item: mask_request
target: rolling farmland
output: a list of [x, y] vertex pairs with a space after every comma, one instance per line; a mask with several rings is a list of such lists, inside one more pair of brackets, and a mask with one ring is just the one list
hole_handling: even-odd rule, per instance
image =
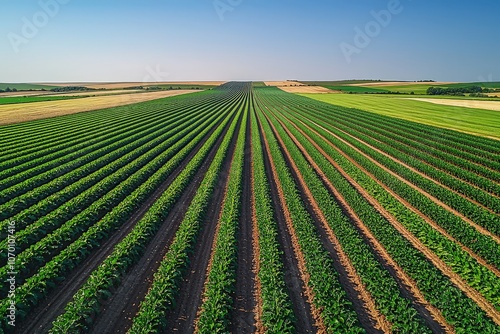
[[20, 333], [227, 333], [500, 333], [500, 141], [333, 104], [337, 94], [328, 95], [331, 104], [251, 83], [229, 82], [210, 90], [118, 107], [0, 126], [0, 245], [0, 277], [5, 284], [0, 288], [0, 310], [4, 315], [15, 314], [15, 327], [3, 316], [0, 331]]

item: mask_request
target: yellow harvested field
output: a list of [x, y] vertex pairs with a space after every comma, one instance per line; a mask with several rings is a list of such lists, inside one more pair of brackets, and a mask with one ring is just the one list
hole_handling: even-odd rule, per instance
[[188, 81], [182, 82], [177, 82], [122, 82], [100, 83], [83, 82], [63, 83], [42, 83], [48, 85], [64, 87], [71, 86], [82, 86], [90, 88], [99, 89], [120, 89], [129, 87], [142, 86], [166, 85], [170, 84], [187, 85], [204, 85], [217, 86], [226, 82], [224, 81]]
[[199, 90], [172, 90], [170, 91], [164, 91], [143, 93], [114, 95], [109, 96], [91, 97], [67, 100], [51, 101], [28, 103], [0, 105], [0, 125], [16, 123], [39, 119], [59, 116], [81, 112], [126, 105], [153, 100], [161, 98], [195, 92], [199, 92]]
[[285, 87], [281, 86], [280, 89], [286, 92], [293, 93], [316, 93], [320, 94], [337, 93], [342, 93], [339, 91], [335, 90], [331, 90], [327, 88], [319, 86], [295, 86]]
[[422, 98], [410, 98], [413, 100], [423, 101], [426, 102], [443, 105], [463, 107], [489, 110], [500, 111], [500, 101], [495, 101], [473, 100], [464, 100], [444, 99]]
[[441, 85], [452, 84], [456, 82], [399, 82], [395, 81], [393, 82], [373, 82], [365, 83], [353, 84], [349, 84], [349, 86], [358, 86], [367, 87], [374, 86], [378, 87], [389, 86], [395, 86], [416, 85]]
[[278, 87], [287, 86], [306, 86], [303, 83], [294, 81], [267, 81], [265, 82], [264, 82], [266, 86], [274, 86]]
[[0, 93], [0, 97], [14, 97], [25, 96], [29, 96], [46, 95], [51, 94], [54, 92], [47, 91], [43, 91], [39, 90], [41, 91], [28, 91], [10, 92], [6, 92]]
[[490, 96], [491, 97], [500, 97], [500, 92], [495, 92], [493, 93], [487, 93], [486, 95]]
[[144, 92], [144, 90], [105, 90], [103, 91], [89, 91], [70, 93], [55, 93], [44, 95], [45, 96], [88, 96], [107, 95], [111, 95], [126, 94], [133, 93]]

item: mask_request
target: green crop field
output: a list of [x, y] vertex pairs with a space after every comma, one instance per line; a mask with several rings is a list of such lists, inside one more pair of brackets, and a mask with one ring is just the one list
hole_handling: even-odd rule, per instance
[[500, 138], [500, 112], [491, 110], [475, 109], [463, 107], [449, 106], [440, 105], [395, 96], [377, 95], [322, 94], [300, 94], [303, 96], [320, 101], [344, 107], [360, 109], [383, 115], [389, 116], [431, 125], [465, 132], [490, 137]]
[[0, 105], [9, 104], [27, 103], [32, 102], [54, 101], [59, 100], [65, 100], [69, 99], [80, 98], [84, 96], [25, 96], [19, 96], [17, 97], [0, 97]]
[[[375, 88], [372, 86], [350, 86], [360, 90], [357, 92], [368, 92], [366, 93], [375, 92], [371, 89], [376, 89], [382, 91], [386, 91], [404, 93], [409, 94], [412, 92], [416, 94], [424, 95], [429, 87], [456, 88], [475, 86], [479, 86], [485, 88], [500, 89], [500, 82], [484, 82], [461, 83], [445, 84], [429, 82], [430, 83], [421, 83], [396, 85], [391, 85], [383, 86]], [[350, 91], [347, 88], [343, 89], [339, 89], [348, 92]], [[368, 89], [365, 91], [359, 88], [363, 88]], [[321, 86], [325, 86], [325, 84], [320, 84]], [[366, 82], [360, 82], [361, 84]]]
[[[497, 333], [500, 325], [500, 141], [406, 120], [410, 110], [436, 123], [463, 111], [401, 99], [341, 94], [315, 95], [318, 100], [247, 82], [228, 82], [214, 89], [124, 106], [0, 126], [0, 249], [0, 280], [10, 283], [0, 285], [0, 313], [17, 315], [15, 332], [5, 316], [0, 322], [0, 332], [97, 333], [212, 333], [249, 332], [288, 333], [379, 333]], [[493, 131], [498, 118], [485, 114], [456, 123]], [[432, 112], [448, 115], [431, 118]]]

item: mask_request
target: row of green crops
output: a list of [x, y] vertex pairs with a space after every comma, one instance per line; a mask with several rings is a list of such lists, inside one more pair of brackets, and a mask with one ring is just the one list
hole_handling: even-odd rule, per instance
[[250, 102], [248, 98], [239, 131], [233, 160], [229, 174], [225, 197], [220, 218], [218, 222], [219, 226], [212, 257], [212, 265], [209, 271], [205, 287], [204, 295], [197, 326], [200, 333], [221, 333], [230, 331], [230, 315], [233, 303], [232, 299], [235, 288], [237, 257], [237, 234], [242, 201], [243, 175], [245, 152], [246, 127]]
[[[198, 135], [207, 133], [206, 129], [210, 129], [218, 119], [211, 117], [200, 124], [196, 124], [186, 127], [189, 132], [180, 134], [185, 137], [175, 137], [171, 140], [166, 141], [157, 147], [152, 154], [156, 155], [158, 150], [161, 154], [151, 159], [145, 156], [146, 162], [142, 164], [140, 160], [134, 161], [122, 170], [122, 174], [131, 171], [130, 175], [125, 174], [124, 181], [116, 180], [119, 175], [106, 179], [52, 212], [16, 234], [16, 247], [19, 251], [15, 261], [20, 270], [17, 279], [21, 280], [37, 270], [39, 266], [44, 264], [46, 260], [52, 257], [69, 243], [76, 239], [89, 227], [98, 221], [142, 184], [162, 166], [170, 162], [175, 155], [186, 146], [192, 149], [199, 141], [191, 141]], [[0, 271], [0, 278], [9, 271], [4, 266]], [[106, 183], [110, 183], [111, 190], [100, 195], [101, 191], [106, 190]], [[88, 209], [81, 209], [86, 200], [89, 204]], [[179, 164], [184, 154], [177, 159]], [[79, 214], [74, 215], [77, 210], [82, 210]], [[187, 155], [191, 150], [184, 150]], [[20, 252], [29, 247], [26, 252]], [[177, 166], [172, 164], [172, 168]]]
[[[202, 107], [198, 105], [198, 108], [190, 108], [182, 109], [174, 113], [169, 113], [162, 115], [155, 114], [150, 117], [144, 116], [141, 120], [142, 125], [136, 122], [132, 122], [126, 126], [120, 126], [114, 129], [110, 134], [95, 136], [91, 139], [79, 145], [72, 144], [72, 140], [68, 143], [64, 145], [54, 145], [50, 147], [51, 152], [44, 151], [41, 157], [37, 158], [30, 154], [28, 155], [24, 154], [20, 157], [14, 160], [8, 162], [15, 166], [4, 170], [0, 174], [2, 180], [0, 183], [0, 189], [5, 189], [16, 183], [27, 180], [43, 173], [42, 179], [50, 180], [50, 174], [44, 172], [51, 171], [57, 178], [62, 172], [73, 170], [98, 157], [101, 157], [105, 153], [111, 152], [122, 146], [116, 146], [119, 144], [125, 145], [136, 141], [154, 133], [158, 134], [163, 133], [176, 126], [182, 123], [181, 119], [192, 112], [196, 112]], [[30, 159], [24, 163], [20, 163], [26, 159]], [[32, 188], [26, 188], [27, 191]], [[68, 148], [63, 148], [68, 145]]]
[[[311, 127], [317, 128], [318, 132], [371, 173], [381, 182], [410, 203], [412, 205], [446, 230], [449, 234], [500, 269], [500, 246], [489, 236], [482, 234], [469, 224], [442, 207], [438, 205], [421, 193], [405, 183], [397, 179], [392, 175], [371, 161], [365, 156], [339, 140], [328, 131], [323, 128], [319, 120], [312, 122], [305, 118], [301, 119]], [[385, 160], [382, 155], [380, 159]]]
[[[365, 129], [381, 135], [390, 140], [385, 139], [385, 143], [391, 144], [395, 141], [406, 146], [397, 145], [401, 148], [406, 147], [413, 149], [411, 150], [407, 149], [408, 153], [412, 152], [416, 154], [415, 156], [437, 167], [450, 172], [457, 172], [461, 170], [454, 169], [448, 164], [451, 164], [471, 172], [470, 174], [457, 174], [456, 176], [469, 181], [480, 186], [481, 178], [476, 181], [475, 174], [481, 175], [485, 177], [496, 181], [500, 181], [500, 173], [492, 168], [500, 169], [500, 164], [493, 161], [464, 152], [435, 142], [426, 138], [416, 136], [388, 124], [384, 124], [376, 119], [365, 117], [352, 113], [347, 114], [343, 113], [334, 113], [336, 118], [351, 122], [361, 126]], [[482, 166], [482, 163], [489, 164], [489, 168]], [[431, 159], [432, 156], [438, 159]], [[325, 109], [321, 108], [322, 112]]]
[[[82, 171], [74, 172], [81, 176], [77, 182], [71, 183], [58, 192], [51, 191], [53, 183], [63, 182], [66, 178], [68, 174], [62, 176], [56, 181], [52, 181], [45, 184], [32, 191], [18, 197], [7, 203], [0, 206], [2, 213], [2, 217], [6, 219], [11, 217], [19, 222], [17, 229], [19, 230], [30, 224], [49, 212], [72, 199], [76, 200], [75, 196], [91, 188], [96, 184], [100, 182], [107, 182], [106, 179], [111, 175], [122, 172], [124, 168], [129, 169], [127, 165], [134, 163], [137, 165], [145, 164], [164, 151], [156, 146], [160, 145], [165, 149], [170, 146], [161, 145], [166, 140], [171, 145], [175, 143], [183, 135], [187, 135], [195, 127], [205, 121], [208, 114], [205, 112], [196, 117], [192, 117], [193, 123], [187, 126], [182, 124], [177, 124], [177, 126], [170, 129], [167, 128], [167, 132], [156, 137], [154, 135], [144, 139], [150, 141], [130, 151], [127, 146], [117, 150], [117, 159], [105, 165], [101, 168], [93, 168], [93, 165], [98, 163], [99, 159], [88, 164], [90, 171], [88, 171], [82, 166]], [[107, 192], [105, 187], [95, 188], [103, 194]], [[80, 211], [87, 207], [82, 203], [80, 203], [78, 209]], [[3, 239], [5, 237], [4, 233], [0, 233]], [[72, 212], [77, 215], [78, 211]], [[57, 189], [61, 187], [54, 187]]]
[[166, 311], [173, 307], [184, 274], [190, 261], [190, 257], [203, 223], [213, 190], [216, 185], [229, 149], [230, 144], [235, 133], [239, 122], [241, 127], [242, 108], [239, 109], [238, 115], [233, 121], [229, 130], [224, 138], [220, 147], [210, 165], [175, 235], [174, 239], [154, 276], [153, 281], [148, 292], [140, 306], [140, 310], [133, 320], [129, 333], [156, 333], [165, 329], [168, 325], [165, 321]]
[[271, 199], [269, 181], [266, 175], [263, 150], [256, 116], [252, 109], [251, 116], [251, 132], [252, 190], [253, 216], [257, 238], [254, 242], [258, 245], [258, 254], [256, 254], [258, 263], [256, 275], [260, 289], [257, 303], [261, 303], [260, 314], [257, 315], [267, 333], [290, 333], [295, 332], [295, 325], [296, 319], [293, 312], [291, 302], [287, 292], [284, 275], [284, 266], [281, 259], [283, 255], [278, 243], [278, 230]]
[[[301, 143], [312, 156], [331, 181], [347, 200], [349, 204], [393, 258], [417, 284], [427, 300], [441, 311], [448, 322], [458, 330], [469, 332], [484, 332], [495, 331], [496, 326], [478, 306], [453, 284], [400, 234], [395, 228], [379, 215], [375, 209], [337, 172], [333, 165], [321, 158], [321, 154], [312, 146], [309, 140], [313, 140], [357, 182], [365, 189], [425, 244], [432, 249], [447, 263], [453, 263], [452, 268], [461, 272], [466, 280], [473, 283], [495, 305], [496, 296], [487, 290], [498, 291], [498, 280], [455, 245], [428, 226], [422, 219], [400, 203], [372, 179], [335, 150], [331, 145], [330, 141], [343, 150], [347, 148], [330, 137], [324, 139], [328, 133], [320, 129], [317, 125], [307, 121], [302, 117], [296, 118], [296, 114], [283, 109], [287, 107], [272, 96], [285, 93], [276, 92], [267, 94], [262, 93], [266, 104], [281, 107], [279, 112], [283, 115], [287, 115], [286, 123], [288, 128], [300, 139], [299, 132], [293, 129], [299, 129], [309, 136], [308, 140], [302, 139]], [[349, 152], [350, 156], [356, 152]], [[309, 122], [309, 127], [304, 125]]]
[[313, 302], [321, 314], [322, 319], [327, 329], [332, 332], [355, 333], [364, 332], [359, 324], [355, 313], [347, 297], [346, 293], [340, 285], [338, 274], [334, 268], [333, 261], [322, 245], [311, 217], [308, 213], [302, 201], [298, 190], [270, 127], [262, 113], [261, 107], [257, 105], [256, 109], [259, 117], [264, 139], [269, 144], [269, 158], [276, 171], [277, 177], [276, 183], [281, 187], [286, 203], [281, 203], [289, 210], [294, 232], [297, 237], [299, 246], [305, 260], [305, 266], [310, 279], [308, 283], [314, 294]]
[[[369, 177], [351, 163], [331, 146], [331, 142], [343, 150], [347, 147], [342, 145], [315, 124], [308, 121], [303, 117], [295, 118], [296, 114], [282, 109], [280, 112], [293, 120], [294, 126], [305, 132], [333, 159], [337, 162], [376, 199], [425, 244], [437, 253], [445, 262], [450, 264], [452, 268], [460, 273], [464, 279], [480, 290], [494, 305], [498, 303], [498, 298], [494, 291], [498, 291], [498, 281], [495, 276], [485, 268], [478, 264], [456, 245], [439, 234], [417, 215], [400, 203]], [[469, 299], [434, 267], [418, 252], [389, 224], [377, 215], [375, 210], [352, 189], [351, 196], [357, 196], [357, 201], [350, 202], [352, 209], [360, 211], [359, 215], [395, 259], [416, 282], [421, 290], [429, 301], [441, 310], [448, 321], [458, 327], [470, 329], [477, 325], [492, 329], [494, 325], [478, 307], [473, 301]], [[339, 190], [342, 179], [339, 175], [332, 177], [335, 172], [331, 165], [322, 163], [321, 167]], [[461, 310], [473, 307], [474, 312], [457, 312], [453, 304], [449, 305], [449, 300], [453, 300]], [[315, 150], [309, 143], [302, 143], [311, 153]], [[446, 302], [440, 299], [441, 293], [447, 295]], [[347, 151], [354, 159], [357, 152]], [[368, 212], [372, 213], [363, 215], [363, 207]], [[480, 313], [483, 320], [477, 320]], [[412, 258], [422, 260], [408, 260]], [[309, 127], [304, 126], [309, 123]]]
[[[417, 333], [427, 333], [432, 332], [423, 323], [416, 310], [411, 306], [411, 301], [403, 297], [399, 291], [398, 282], [384, 269], [363, 239], [359, 232], [352, 226], [347, 218], [323, 184], [321, 180], [310, 167], [306, 159], [282, 126], [277, 121], [284, 122], [283, 118], [273, 112], [270, 116], [275, 117], [273, 123], [291, 156], [293, 161], [297, 166], [308, 188], [312, 193], [320, 208], [327, 219], [329, 226], [338, 238], [342, 248], [348, 256], [367, 290], [373, 298], [379, 312], [384, 315], [392, 325], [392, 330], [396, 332]], [[306, 153], [312, 155], [324, 166], [328, 166], [328, 161], [316, 150], [309, 149]], [[294, 127], [286, 130], [295, 133], [291, 136], [300, 137], [304, 141], [303, 137]], [[334, 183], [339, 186], [339, 181]], [[271, 109], [277, 110], [270, 105]]]
[[[80, 216], [77, 220], [73, 219], [73, 227], [77, 227], [81, 224], [87, 224], [88, 219], [98, 221], [86, 230], [76, 228], [76, 234], [82, 235], [71, 243], [64, 239], [55, 240], [51, 235], [61, 233], [56, 230], [51, 234], [50, 239], [44, 238], [37, 244], [41, 245], [35, 248], [37, 252], [44, 252], [43, 242], [49, 242], [57, 248], [61, 245], [69, 245], [49, 261], [22, 285], [17, 288], [18, 315], [20, 319], [26, 316], [38, 302], [75, 268], [84, 262], [92, 250], [96, 249], [134, 213], [185, 159], [207, 136], [225, 116], [226, 120], [220, 124], [205, 144], [205, 149], [201, 149], [190, 163], [197, 167], [181, 173], [182, 177], [171, 188], [170, 194], [175, 196], [169, 199], [172, 206], [203, 161], [209, 149], [223, 130], [229, 119], [227, 116], [230, 108], [235, 108], [242, 103], [236, 100], [232, 103], [226, 103], [225, 111], [217, 113], [203, 123], [192, 129], [187, 136], [185, 141], [180, 140], [170, 148], [162, 147], [165, 151], [113, 190], [115, 196], [128, 195], [117, 205], [105, 209], [110, 211], [101, 218], [94, 219], [102, 214], [93, 210], [88, 212], [89, 216]], [[70, 225], [64, 224], [61, 232], [68, 233], [74, 233]], [[2, 300], [1, 309], [7, 306], [8, 300]], [[140, 185], [135, 189], [127, 187], [131, 184]], [[107, 200], [113, 200], [113, 196], [109, 196]], [[45, 250], [50, 253], [54, 249]], [[171, 159], [165, 160], [169, 155]], [[178, 152], [172, 156], [172, 152]]]
[[[0, 143], [9, 148], [10, 153], [14, 152], [14, 148], [26, 149], [34, 147], [37, 144], [45, 146], [48, 143], [56, 143], [60, 141], [64, 141], [69, 137], [80, 138], [81, 135], [91, 132], [98, 133], [122, 124], [125, 120], [133, 121], [138, 120], [138, 116], [144, 113], [150, 116], [154, 113], [163, 112], [173, 109], [169, 108], [175, 105], [182, 109], [187, 106], [195, 104], [203, 104], [209, 100], [213, 100], [224, 96], [226, 89], [216, 93], [216, 91], [196, 93], [165, 98], [134, 104], [103, 109], [90, 112], [73, 114], [2, 126], [1, 132], [4, 136], [0, 139]], [[60, 134], [61, 139], [58, 139], [58, 130]], [[8, 152], [2, 152], [1, 157]]]
[[[490, 181], [500, 181], [500, 173], [496, 171], [477, 165], [466, 160], [455, 157], [443, 152], [437, 157], [427, 153], [428, 148], [424, 148], [423, 145], [416, 141], [408, 144], [409, 141], [401, 135], [395, 135], [393, 130], [393, 132], [380, 129], [380, 126], [367, 124], [367, 122], [359, 121], [336, 114], [335, 117], [337, 124], [343, 125], [342, 130], [347, 131], [351, 130], [354, 132], [360, 133], [376, 140], [375, 143], [381, 143], [377, 147], [416, 168], [436, 180], [440, 180], [446, 178], [445, 184], [465, 195], [478, 190], [466, 184], [448, 176], [446, 172], [459, 179], [469, 182], [487, 191], [497, 195], [500, 195], [500, 185]], [[490, 196], [483, 200], [488, 205], [492, 198], [498, 200], [498, 197]], [[443, 160], [443, 155], [450, 160], [454, 161], [457, 164], [449, 163]], [[431, 165], [445, 172], [435, 171], [426, 165]], [[323, 119], [329, 123], [330, 117]], [[486, 176], [480, 176], [475, 173], [481, 173]], [[416, 158], [417, 160], [411, 159], [409, 156]], [[392, 152], [397, 152], [395, 156]], [[419, 161], [426, 162], [424, 164]], [[486, 194], [482, 197], [490, 195]], [[497, 202], [496, 206], [500, 206]]]
[[[429, 180], [381, 153], [378, 152], [364, 144], [364, 142], [396, 158], [428, 175], [443, 184], [462, 193], [465, 193], [469, 197], [481, 202], [485, 206], [500, 212], [500, 200], [496, 197], [492, 196], [487, 193], [458, 180], [447, 174], [439, 171], [405, 154], [398, 151], [376, 139], [371, 138], [354, 129], [356, 126], [345, 125], [341, 128], [324, 122], [324, 126], [335, 135], [345, 140], [364, 153], [426, 192], [430, 194], [464, 215], [478, 224], [484, 227], [494, 234], [500, 235], [500, 217], [473, 203], [444, 187]], [[304, 112], [310, 117], [314, 116], [312, 112]], [[323, 117], [314, 117], [323, 122]]]
[[[162, 100], [148, 102], [141, 104], [100, 110], [89, 113], [83, 113], [24, 123], [17, 125], [32, 125], [26, 129], [17, 129], [12, 138], [6, 139], [9, 126], [3, 126], [0, 131], [6, 136], [0, 140], [5, 148], [0, 155], [0, 166], [4, 168], [10, 166], [15, 166], [63, 149], [67, 151], [60, 152], [60, 156], [99, 142], [117, 130], [126, 131], [137, 126], [142, 126], [151, 121], [155, 121], [164, 117], [168, 117], [176, 111], [191, 108], [194, 101], [192, 97], [186, 100], [193, 103], [172, 103], [170, 99], [168, 105]], [[39, 123], [44, 121], [51, 122], [52, 126], [45, 131]]]
[[[498, 170], [500, 165], [498, 158], [498, 154], [500, 151], [499, 144], [493, 140], [444, 129], [440, 128], [435, 128], [425, 125], [395, 118], [379, 115], [361, 110], [328, 105], [314, 101], [308, 100], [307, 105], [311, 107], [319, 108], [331, 115], [343, 115], [350, 118], [361, 120], [369, 124], [379, 125], [384, 128], [390, 131], [424, 144], [430, 149], [442, 151], [472, 162], [490, 167]], [[484, 140], [488, 141], [487, 149], [482, 149], [480, 144], [477, 148], [476, 146]], [[461, 143], [460, 138], [469, 137], [465, 143]]]

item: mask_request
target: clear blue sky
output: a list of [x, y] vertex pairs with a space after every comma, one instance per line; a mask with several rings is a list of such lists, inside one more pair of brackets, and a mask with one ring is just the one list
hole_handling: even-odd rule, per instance
[[[357, 78], [411, 80], [431, 79], [443, 81], [500, 81], [500, 49], [499, 36], [500, 0], [459, 1], [455, 0], [320, 0], [316, 1], [272, 0], [0, 0], [0, 82], [110, 81], [239, 80], [329, 80]], [[383, 15], [378, 23], [371, 12], [388, 11], [393, 10], [390, 19]], [[367, 35], [359, 38], [359, 31]], [[44, 9], [43, 3], [52, 5]]]

